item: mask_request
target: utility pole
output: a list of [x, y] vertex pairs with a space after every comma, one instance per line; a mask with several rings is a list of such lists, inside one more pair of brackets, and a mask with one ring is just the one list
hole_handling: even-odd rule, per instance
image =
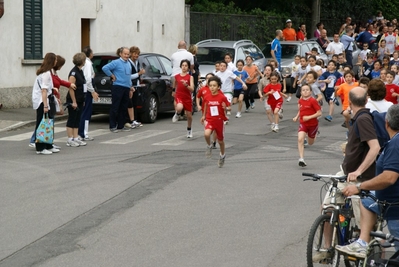
[[[320, 14], [321, 0], [313, 0], [312, 9], [312, 15], [311, 30], [307, 32], [310, 32], [312, 34], [315, 29], [316, 29], [316, 25], [320, 20]], [[312, 35], [311, 37], [313, 37]]]

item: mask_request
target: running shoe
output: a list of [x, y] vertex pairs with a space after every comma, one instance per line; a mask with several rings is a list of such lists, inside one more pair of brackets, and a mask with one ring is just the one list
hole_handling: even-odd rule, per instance
[[207, 146], [207, 148], [205, 154], [207, 158], [210, 158], [212, 154], [212, 146]]
[[251, 109], [254, 109], [255, 107], [255, 102], [252, 102], [251, 105]]
[[142, 127], [143, 126], [141, 122], [133, 121], [131, 125], [131, 127], [132, 129]]
[[216, 142], [215, 140], [212, 144], [212, 149], [216, 149]]
[[290, 102], [291, 98], [291, 96], [289, 96], [286, 101], [286, 102]]
[[354, 256], [358, 258], [365, 258], [366, 256], [367, 246], [363, 246], [357, 241], [345, 246], [336, 245], [335, 248], [337, 250], [348, 255]]
[[68, 141], [70, 140], [68, 140], [66, 144], [68, 147], [79, 147], [79, 144], [73, 140]]
[[78, 138], [72, 140], [77, 143], [78, 144], [80, 145], [78, 146], [86, 146], [87, 144], [88, 143], [84, 142]]
[[225, 157], [227, 156], [222, 156], [224, 157], [220, 156], [218, 163], [218, 167], [220, 168], [223, 167], [225, 161]]
[[52, 147], [54, 148], [48, 149], [47, 150], [53, 153], [58, 153], [60, 150], [56, 148]]
[[192, 138], [193, 137], [192, 130], [188, 130], [187, 133], [187, 138]]
[[36, 151], [36, 154], [49, 155], [53, 154], [52, 153], [51, 151], [45, 149], [41, 151]]
[[236, 116], [234, 117], [239, 118], [241, 117], [241, 112], [237, 112]]
[[279, 128], [277, 124], [276, 125], [275, 124], [272, 130], [272, 131], [277, 133], [278, 131], [279, 133]]
[[179, 116], [176, 112], [172, 118], [172, 122], [174, 123], [178, 121], [179, 120]]
[[303, 158], [300, 158], [298, 162], [298, 164], [301, 168], [302, 167], [308, 166], [307, 165]]
[[330, 123], [333, 119], [331, 115], [327, 115], [325, 118], [325, 120], [329, 121]]

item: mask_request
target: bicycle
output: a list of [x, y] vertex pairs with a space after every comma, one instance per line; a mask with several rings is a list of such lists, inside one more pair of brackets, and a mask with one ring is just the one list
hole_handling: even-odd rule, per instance
[[[399, 267], [399, 250], [395, 252], [389, 251], [391, 252], [383, 252], [381, 251], [376, 254], [371, 254], [366, 258], [364, 266], [369, 267]], [[370, 236], [374, 237], [373, 241], [378, 244], [378, 246], [385, 248], [392, 247], [395, 241], [399, 243], [399, 238], [394, 236], [390, 234], [386, 234], [384, 233], [371, 231]], [[379, 239], [385, 240], [388, 242], [384, 243], [380, 242]]]
[[340, 255], [344, 255], [344, 262], [346, 267], [354, 266], [358, 266], [360, 260], [355, 257], [351, 257], [340, 253], [333, 248], [337, 245], [345, 245], [350, 243], [356, 239], [359, 231], [354, 220], [351, 198], [345, 198], [343, 203], [338, 203], [337, 199], [339, 190], [338, 183], [342, 183], [346, 181], [347, 175], [327, 175], [307, 173], [302, 173], [302, 175], [312, 177], [304, 180], [323, 181], [325, 184], [322, 189], [331, 184], [329, 195], [331, 199], [329, 204], [323, 205], [322, 213], [313, 223], [310, 230], [307, 245], [307, 250], [306, 255], [308, 267], [321, 266], [328, 266], [339, 267]]

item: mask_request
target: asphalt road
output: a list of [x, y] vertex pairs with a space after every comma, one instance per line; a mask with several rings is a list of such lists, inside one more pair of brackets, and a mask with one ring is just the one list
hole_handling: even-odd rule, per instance
[[305, 248], [309, 227], [320, 212], [320, 182], [303, 182], [302, 171], [328, 174], [338, 172], [342, 157], [339, 145], [345, 141], [345, 129], [340, 126], [342, 120], [337, 109], [334, 122], [320, 121], [321, 135], [314, 146], [306, 148], [305, 157], [308, 167], [299, 168], [296, 138], [297, 124], [291, 121], [296, 112], [296, 103], [284, 103], [285, 117], [280, 124], [280, 133], [272, 133], [261, 105], [258, 101], [255, 109], [239, 118], [232, 118], [226, 129], [227, 158], [223, 168], [217, 168], [219, 150], [214, 150], [211, 159], [205, 158], [205, 144], [198, 114], [194, 114], [194, 139], [186, 139], [186, 121], [171, 122], [172, 113], [164, 115], [156, 122], [128, 132], [112, 133], [108, 131], [107, 116], [97, 117], [91, 124], [91, 134], [96, 138], [85, 147], [71, 148], [65, 146], [65, 121], [56, 124], [56, 143], [62, 147], [61, 152], [50, 156], [36, 155], [34, 149], [27, 146], [33, 127], [0, 133], [0, 185], [0, 266], [75, 266], [174, 266], [305, 266]]

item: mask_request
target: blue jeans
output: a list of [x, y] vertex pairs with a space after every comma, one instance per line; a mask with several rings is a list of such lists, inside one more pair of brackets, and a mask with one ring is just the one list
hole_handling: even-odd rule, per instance
[[[363, 206], [368, 210], [378, 215], [380, 215], [381, 211], [378, 204], [372, 199], [368, 197], [367, 198], [363, 198], [361, 201]], [[390, 234], [396, 236], [394, 237], [399, 237], [399, 219], [386, 219], [388, 227], [388, 229]], [[399, 251], [399, 242], [395, 242], [395, 249]]]

